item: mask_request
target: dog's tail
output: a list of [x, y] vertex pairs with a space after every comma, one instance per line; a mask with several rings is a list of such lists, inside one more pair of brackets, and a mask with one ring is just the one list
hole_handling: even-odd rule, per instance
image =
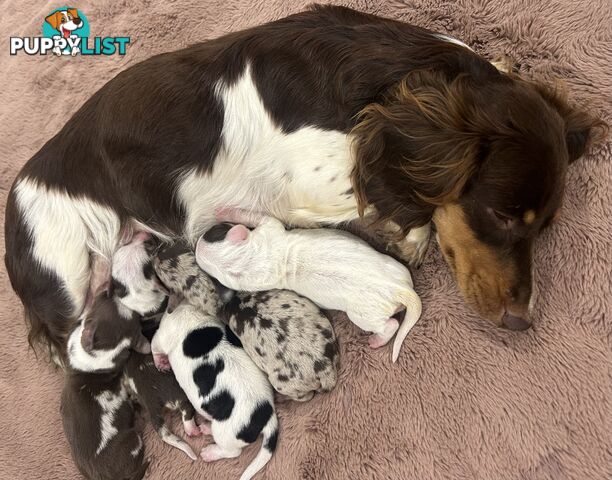
[[267, 464], [276, 448], [278, 433], [278, 419], [275, 412], [272, 412], [272, 415], [265, 426], [262, 431], [263, 438], [262, 445], [257, 455], [240, 477], [240, 480], [249, 480]]
[[403, 291], [400, 297], [401, 304], [406, 307], [406, 311], [404, 319], [397, 332], [394, 340], [392, 352], [392, 361], [396, 362], [399, 356], [400, 349], [405, 338], [421, 316], [422, 308], [421, 300], [413, 289]]

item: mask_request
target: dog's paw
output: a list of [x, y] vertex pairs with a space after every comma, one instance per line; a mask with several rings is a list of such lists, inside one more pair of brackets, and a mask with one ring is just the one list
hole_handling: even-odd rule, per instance
[[195, 419], [191, 419], [183, 422], [184, 429], [186, 434], [190, 437], [197, 437], [201, 435], [203, 433], [201, 429], [201, 426], [197, 425]]
[[167, 355], [161, 354], [154, 354], [153, 357], [155, 366], [159, 371], [166, 372], [171, 371], [171, 366]]
[[408, 235], [398, 242], [389, 245], [389, 249], [396, 254], [403, 260], [407, 262], [410, 266], [419, 267], [422, 263], [425, 257], [428, 248], [431, 230], [430, 224], [429, 223], [421, 227], [411, 229]]

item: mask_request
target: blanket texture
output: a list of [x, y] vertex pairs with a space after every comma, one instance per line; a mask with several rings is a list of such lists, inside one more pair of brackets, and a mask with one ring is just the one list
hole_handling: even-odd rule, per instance
[[[570, 168], [561, 219], [538, 239], [535, 253], [536, 317], [533, 329], [520, 333], [498, 330], [466, 308], [436, 245], [431, 245], [426, 262], [413, 276], [424, 305], [423, 317], [406, 340], [398, 364], [390, 364], [390, 348], [371, 352], [362, 333], [342, 316], [334, 323], [341, 345], [342, 368], [337, 389], [303, 404], [285, 402], [278, 405], [282, 428], [277, 451], [261, 478], [272, 480], [373, 479], [451, 479], [516, 480], [609, 479], [611, 474], [611, 315], [612, 189], [611, 143], [597, 146]], [[5, 0], [1, 25], [0, 73], [0, 210], [3, 216], [8, 189], [21, 166], [51, 137], [91, 94], [122, 70], [150, 56], [301, 11], [308, 2], [275, 0], [81, 0], [74, 6], [84, 11], [91, 24], [91, 36], [129, 35], [133, 39], [126, 56], [99, 57], [9, 56], [9, 36], [39, 36], [45, 15], [66, 2]], [[611, 6], [609, 0], [553, 0], [542, 2], [527, 0], [389, 1], [347, 0], [344, 4], [366, 11], [413, 23], [455, 36], [489, 59], [506, 53], [519, 61], [522, 75], [564, 79], [574, 101], [587, 106], [610, 123], [612, 55]], [[69, 480], [79, 478], [61, 428], [59, 407], [62, 376], [28, 349], [22, 311], [2, 264], [0, 278], [0, 478], [13, 480], [39, 478]], [[240, 458], [211, 464], [192, 463], [180, 452], [167, 446], [146, 426], [146, 455], [152, 460], [148, 479], [234, 479], [251, 460], [260, 445], [248, 447]], [[203, 439], [191, 443], [201, 448]]]

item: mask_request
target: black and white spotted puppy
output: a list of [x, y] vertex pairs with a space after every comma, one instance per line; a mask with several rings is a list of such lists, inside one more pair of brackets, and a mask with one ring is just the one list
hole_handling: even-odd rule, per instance
[[[257, 366], [266, 373], [271, 384], [280, 393], [299, 401], [307, 401], [318, 391], [329, 391], [336, 385], [339, 358], [337, 342], [330, 322], [315, 304], [289, 290], [273, 290], [257, 293], [235, 292], [224, 308], [224, 315], [232, 330], [240, 339], [244, 349]], [[198, 267], [193, 250], [182, 244], [175, 244], [159, 251], [154, 262], [156, 273], [167, 288], [191, 304], [215, 312], [220, 306], [216, 300], [215, 286], [208, 275]], [[206, 235], [209, 241], [215, 236], [223, 238], [232, 225], [220, 224], [209, 230]]]
[[189, 445], [181, 438], [173, 433], [164, 415], [167, 410], [180, 412], [185, 432], [188, 436], [198, 436], [202, 433], [195, 420], [195, 410], [171, 372], [162, 372], [155, 367], [152, 355], [144, 355], [133, 352], [126, 365], [124, 372], [124, 379], [131, 395], [141, 405], [148, 411], [153, 427], [164, 442], [185, 452], [192, 460], [196, 460], [197, 456]]
[[245, 350], [257, 366], [266, 373], [271, 384], [278, 392], [298, 401], [309, 401], [316, 392], [328, 392], [336, 385], [339, 362], [339, 353], [337, 341], [329, 320], [314, 303], [290, 290], [271, 290], [257, 293], [237, 292], [225, 307], [224, 311], [227, 322], [234, 333], [240, 338]]
[[145, 317], [163, 310], [167, 296], [167, 291], [155, 275], [152, 260], [153, 247], [151, 234], [145, 232], [137, 232], [129, 242], [119, 248], [113, 255], [111, 271], [112, 279], [112, 292], [126, 308]]
[[133, 348], [150, 353], [150, 344], [141, 334], [139, 321], [135, 318], [121, 318], [117, 303], [103, 293], [93, 301], [93, 305], [70, 335], [68, 343], [68, 369], [61, 399], [61, 412], [63, 425], [76, 465], [86, 478], [99, 480], [142, 479], [148, 466], [144, 459], [144, 446], [141, 438], [134, 428], [134, 410], [123, 380], [123, 368]]
[[152, 341], [152, 349], [156, 365], [163, 370], [171, 368], [177, 380], [198, 412], [211, 422], [209, 430], [215, 441], [201, 450], [201, 457], [208, 462], [239, 456], [245, 446], [256, 441], [260, 434], [264, 437], [260, 451], [241, 476], [241, 480], [249, 480], [269, 461], [275, 448], [278, 434], [278, 422], [273, 403], [273, 391], [266, 377], [243, 350], [238, 339], [216, 315], [205, 312], [184, 301], [171, 313], [164, 314], [159, 328]]

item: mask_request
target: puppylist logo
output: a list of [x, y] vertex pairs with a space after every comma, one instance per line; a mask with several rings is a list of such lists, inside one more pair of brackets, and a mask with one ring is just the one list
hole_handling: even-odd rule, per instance
[[62, 7], [54, 10], [45, 17], [42, 29], [43, 37], [10, 37], [10, 55], [16, 55], [20, 52], [30, 55], [45, 55], [51, 53], [58, 56], [67, 55], [74, 56], [79, 55], [125, 55], [127, 46], [130, 42], [130, 37], [90, 37], [90, 24], [82, 11], [71, 7]]

